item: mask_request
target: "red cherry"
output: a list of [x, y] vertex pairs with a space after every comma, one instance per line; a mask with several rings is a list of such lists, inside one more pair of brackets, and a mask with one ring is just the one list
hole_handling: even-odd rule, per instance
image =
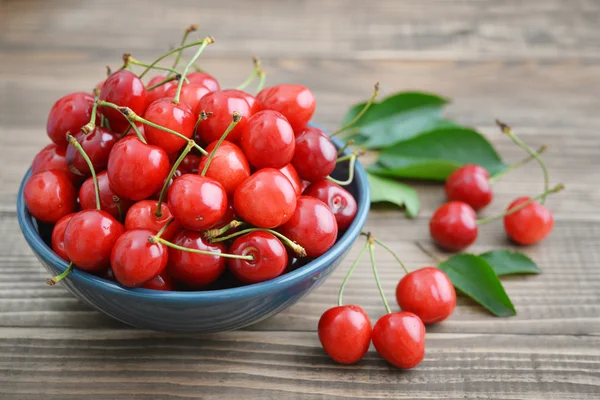
[[321, 316], [318, 326], [318, 335], [323, 348], [328, 355], [335, 361], [341, 364], [352, 364], [361, 360], [368, 350], [371, 340], [372, 326], [369, 318], [365, 311], [360, 307], [355, 305], [345, 305], [332, 308], [328, 310]]
[[65, 231], [64, 239], [65, 251], [70, 260], [79, 268], [89, 272], [93, 272], [100, 271], [107, 268], [110, 264], [112, 248], [119, 237], [125, 232], [125, 228], [107, 212], [99, 210], [83, 210], [72, 217]]
[[167, 264], [168, 258], [168, 251], [166, 246], [161, 243], [150, 243], [147, 239], [155, 233], [149, 230], [138, 229], [127, 231], [120, 236], [112, 249], [110, 260], [112, 269], [116, 279], [121, 284], [128, 287], [138, 287], [153, 279], [161, 273]]
[[32, 163], [31, 169], [32, 175], [42, 171], [53, 170], [59, 170], [66, 173], [70, 178], [73, 184], [77, 187], [80, 183], [84, 179], [72, 173], [69, 169], [66, 162], [66, 147], [59, 146], [55, 143], [51, 143], [45, 147], [37, 154]]
[[[138, 115], [142, 115], [147, 105], [147, 92], [141, 80], [133, 73], [127, 70], [120, 70], [115, 72], [107, 78], [100, 92], [99, 98], [104, 101], [113, 103], [120, 106], [127, 106]], [[110, 107], [99, 107], [99, 111], [108, 119], [111, 127], [115, 132], [124, 131], [129, 124], [128, 120], [117, 110]]]
[[247, 102], [251, 109], [251, 115], [252, 115], [260, 111], [260, 105], [256, 100], [255, 96], [252, 95], [244, 91], [236, 89], [226, 89], [222, 91], [228, 93], [233, 93], [239, 95], [241, 95]]
[[323, 180], [312, 184], [304, 191], [304, 195], [314, 197], [322, 201], [329, 206], [337, 221], [338, 229], [342, 231], [347, 229], [354, 220], [357, 210], [357, 204], [355, 199], [347, 190], [336, 184], [327, 180]]
[[168, 273], [166, 269], [153, 279], [148, 281], [140, 287], [147, 289], [166, 291], [171, 291], [174, 289], [174, 285], [172, 279]]
[[94, 97], [90, 94], [82, 92], [76, 92], [65, 96], [59, 99], [52, 107], [49, 114], [47, 122], [47, 134], [53, 142], [60, 146], [66, 147], [68, 143], [66, 139], [67, 132], [74, 134], [80, 131], [81, 127], [88, 123], [90, 120], [94, 101]]
[[250, 255], [254, 257], [254, 260], [228, 259], [227, 263], [230, 271], [241, 281], [247, 283], [254, 283], [266, 281], [275, 278], [282, 274], [286, 267], [288, 262], [288, 257], [286, 249], [282, 243], [273, 234], [263, 231], [255, 231], [236, 238], [230, 247], [229, 252], [233, 254], [246, 256]]
[[455, 309], [456, 303], [456, 294], [452, 283], [449, 278], [444, 272], [437, 268], [431, 267], [427, 267], [412, 272], [404, 276], [399, 282], [396, 289], [396, 298], [400, 308], [404, 311], [412, 312], [420, 318], [424, 324], [430, 324], [442, 321], [449, 317]]
[[274, 228], [288, 221], [292, 216], [296, 207], [296, 193], [292, 185], [286, 177], [276, 169], [266, 168], [258, 171], [252, 175], [236, 188], [233, 199], [235, 212], [246, 222], [252, 225], [263, 228]]
[[66, 215], [59, 220], [54, 226], [52, 232], [51, 241], [53, 250], [57, 255], [63, 259], [68, 262], [70, 261], [66, 253], [64, 243], [64, 234], [67, 226], [71, 219], [76, 213], [72, 213]]
[[324, 253], [333, 246], [337, 238], [338, 228], [335, 216], [324, 202], [315, 198], [306, 196], [300, 196], [297, 200], [297, 205], [292, 218], [280, 227], [279, 231], [284, 235], [301, 246], [305, 249], [308, 257], [318, 257]]
[[[162, 85], [156, 88], [151, 90], [147, 90], [146, 101], [148, 105], [155, 101], [164, 97], [168, 97], [167, 93], [172, 87], [177, 87], [178, 83], [177, 81], [173, 80]], [[165, 80], [167, 76], [161, 75], [153, 77], [148, 83], [146, 87], [150, 87], [159, 83]]]
[[[188, 105], [192, 109], [190, 110], [195, 110], [198, 103], [201, 98], [212, 91], [202, 84], [193, 83], [183, 84], [180, 96], [180, 103]], [[175, 85], [166, 92], [166, 96], [170, 101], [174, 98], [177, 92], [177, 86]]]
[[[171, 213], [166, 203], [161, 203], [161, 216], [157, 218], [156, 212], [158, 201], [154, 200], [142, 200], [132, 205], [126, 215], [124, 225], [127, 230], [140, 229], [145, 229], [150, 231], [155, 235], [172, 217]], [[169, 241], [182, 229], [177, 221], [173, 221], [166, 229], [161, 236], [165, 240]]]
[[[118, 137], [110, 131], [101, 127], [97, 127], [88, 134], [80, 132], [75, 136], [81, 146], [90, 159], [96, 173], [98, 173], [106, 169], [110, 152], [115, 143], [118, 141]], [[87, 163], [79, 151], [70, 143], [66, 152], [66, 162], [72, 172], [76, 174], [88, 177], [92, 175]]]
[[375, 325], [372, 332], [372, 341], [378, 353], [391, 364], [402, 369], [409, 369], [415, 367], [423, 360], [425, 351], [425, 327], [422, 321], [415, 314], [403, 311], [387, 314], [380, 318]]
[[[175, 280], [193, 288], [200, 288], [213, 282], [223, 273], [226, 267], [226, 262], [224, 258], [218, 256], [195, 253], [169, 248], [169, 261], [168, 268], [171, 275]], [[198, 232], [183, 230], [174, 238], [174, 243], [182, 247], [212, 252], [219, 253], [223, 253], [227, 250], [223, 243], [211, 243]]]
[[49, 223], [55, 223], [66, 215], [76, 211], [77, 203], [77, 192], [68, 175], [64, 172], [57, 170], [50, 170], [36, 173], [29, 178], [25, 184], [23, 192], [25, 204], [32, 216], [41, 221]]
[[461, 201], [468, 204], [476, 211], [481, 209], [491, 203], [493, 196], [492, 189], [489, 180], [490, 176], [487, 170], [479, 165], [469, 164], [455, 170], [447, 179], [445, 185], [445, 190], [449, 200], [457, 201]]
[[314, 96], [310, 90], [302, 85], [292, 84], [281, 84], [276, 86], [263, 89], [256, 97], [257, 102], [260, 103], [261, 109], [273, 110], [279, 112], [285, 116], [295, 132], [299, 132], [304, 129], [310, 120], [315, 110], [316, 104]]
[[169, 173], [169, 162], [167, 153], [160, 147], [144, 144], [136, 136], [127, 136], [115, 144], [110, 154], [107, 170], [111, 187], [119, 197], [134, 200], [139, 200], [147, 198], [162, 188], [164, 182]]
[[[189, 105], [182, 103], [176, 104], [172, 103], [170, 99], [164, 98], [156, 101], [149, 105], [144, 114], [145, 119], [161, 126], [177, 132], [191, 139], [194, 129], [196, 119]], [[162, 148], [168, 153], [174, 153], [180, 150], [186, 145], [186, 141], [170, 133], [148, 125], [145, 128], [145, 135], [149, 144], [155, 145]]]
[[323, 180], [334, 171], [336, 165], [337, 155], [337, 151], [330, 139], [324, 132], [317, 128], [307, 128], [296, 137], [296, 150], [292, 162], [298, 173], [301, 178], [313, 182]]
[[265, 110], [254, 115], [249, 118], [242, 132], [240, 144], [250, 163], [258, 169], [263, 168], [282, 168], [289, 164], [294, 156], [295, 144], [295, 140], [294, 133], [290, 125], [282, 114], [269, 110]]
[[[115, 202], [114, 196], [116, 195], [111, 188], [109, 182], [107, 172], [104, 171], [97, 175], [100, 197], [101, 209], [107, 212], [115, 218], [118, 219], [125, 215], [132, 204], [131, 200], [125, 198], [121, 199], [119, 197], [119, 203]], [[79, 201], [82, 209], [96, 209], [96, 199], [93, 178], [91, 177], [84, 182], [79, 191]], [[119, 208], [120, 206], [122, 216], [119, 215]]]
[[[239, 185], [250, 176], [250, 167], [243, 151], [236, 145], [226, 140], [224, 140], [218, 148], [213, 158], [205, 175], [206, 176], [215, 180], [223, 186], [228, 196], [231, 196]], [[208, 160], [209, 156], [203, 156], [198, 166], [198, 173], [202, 172]], [[206, 147], [206, 151], [210, 154], [216, 146], [217, 142], [213, 142]]]
[[181, 175], [185, 174], [190, 173], [194, 174], [199, 172], [199, 166], [201, 159], [201, 157], [195, 154], [187, 154], [182, 161], [177, 169], [181, 174]]
[[445, 249], [455, 251], [459, 251], [469, 246], [475, 242], [478, 234], [478, 228], [475, 211], [468, 204], [457, 201], [451, 201], [441, 206], [432, 216], [429, 224], [430, 234], [435, 242]]
[[242, 132], [250, 115], [250, 107], [243, 96], [235, 93], [218, 91], [204, 95], [196, 105], [195, 114], [198, 115], [202, 110], [213, 113], [207, 120], [203, 121], [198, 125], [197, 134], [205, 143], [210, 143], [219, 139], [223, 134], [231, 123], [233, 112], [237, 111], [243, 117], [228, 135], [227, 139], [232, 142], [238, 142]]
[[227, 211], [227, 196], [224, 188], [220, 183], [213, 179], [208, 177], [191, 174], [185, 174], [173, 181], [168, 191], [167, 201], [170, 210], [174, 218], [186, 229], [199, 230], [203, 230], [209, 228], [219, 221]]
[[[533, 202], [522, 209], [504, 217], [504, 227], [509, 238], [515, 242], [522, 245], [530, 245], [539, 242], [549, 235], [553, 228], [554, 222], [553, 216], [550, 210], [537, 202]], [[507, 209], [507, 211], [520, 205], [530, 200], [530, 197], [521, 197], [512, 202]]]
[[[226, 211], [222, 218], [210, 228], [213, 229], [218, 229], [223, 227], [229, 224], [231, 221], [236, 220], [236, 217], [234, 211], [233, 204], [229, 203]], [[234, 228], [230, 228], [227, 232], [227, 234], [231, 234], [236, 232], [240, 230], [239, 226]]]
[[204, 72], [193, 72], [186, 75], [189, 83], [201, 84], [207, 87], [211, 91], [216, 91], [220, 90], [220, 86], [218, 82], [215, 78], [208, 74]]
[[297, 196], [301, 196], [303, 189], [303, 184], [296, 170], [292, 164], [288, 164], [284, 167], [279, 169], [280, 172], [286, 176], [292, 185], [295, 191]]

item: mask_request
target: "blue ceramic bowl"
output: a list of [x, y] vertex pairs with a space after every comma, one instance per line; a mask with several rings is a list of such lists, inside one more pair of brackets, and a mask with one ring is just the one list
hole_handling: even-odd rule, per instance
[[[355, 196], [358, 206], [357, 214], [352, 224], [331, 249], [320, 257], [273, 280], [251, 285], [226, 289], [191, 292], [166, 292], [143, 289], [131, 289], [76, 269], [61, 283], [74, 295], [96, 309], [118, 320], [137, 327], [154, 330], [187, 333], [207, 333], [238, 329], [255, 323], [284, 310], [321, 285], [340, 263], [363, 228], [369, 209], [369, 188], [365, 171], [360, 164], [356, 162], [354, 182], [346, 188]], [[22, 182], [17, 201], [18, 219], [25, 238], [35, 254], [51, 275], [59, 274], [67, 268], [67, 263], [54, 253], [42, 238], [36, 222], [26, 208], [23, 198], [23, 186], [32, 172], [28, 171]], [[333, 175], [340, 178], [347, 177], [349, 163], [340, 163]], [[334, 138], [337, 147], [341, 144]]]

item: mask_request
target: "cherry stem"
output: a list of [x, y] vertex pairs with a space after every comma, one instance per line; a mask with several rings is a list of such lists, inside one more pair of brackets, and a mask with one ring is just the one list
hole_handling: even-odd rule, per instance
[[55, 285], [62, 280], [72, 272], [74, 266], [75, 265], [71, 262], [66, 270], [62, 273], [46, 280], [46, 284], [50, 286], [54, 286]]
[[111, 74], [112, 76], [112, 71], [109, 65], [106, 65], [106, 76], [109, 77], [110, 77]]
[[374, 244], [375, 238], [368, 232], [367, 239], [367, 244], [369, 249], [370, 257], [373, 273], [377, 286], [379, 292], [384, 305], [386, 310], [388, 314], [391, 313], [391, 310], [384, 293], [378, 273], [375, 261], [374, 252], [374, 247], [373, 242]]
[[261, 68], [258, 72], [259, 82], [256, 89], [256, 93], [258, 93], [264, 88], [266, 77], [266, 75], [263, 69]]
[[118, 196], [114, 195], [113, 195], [112, 199], [114, 204], [116, 205], [118, 212], [119, 222], [123, 223], [123, 216], [120, 198]]
[[[350, 146], [354, 144], [355, 140], [353, 139], [351, 139], [343, 145], [343, 147], [338, 150], [338, 156], [343, 154], [346, 149]], [[338, 161], [339, 163], [339, 159], [338, 157]]]
[[212, 243], [216, 243], [228, 240], [249, 233], [256, 231], [261, 231], [270, 233], [278, 238], [286, 245], [292, 249], [296, 254], [298, 256], [302, 258], [307, 256], [305, 249], [301, 246], [280, 233], [276, 231], [270, 229], [260, 228], [251, 228], [243, 230], [234, 233], [227, 236], [218, 237], [210, 240]]
[[[185, 44], [190, 33], [198, 30], [198, 26], [197, 24], [193, 24], [186, 28], [180, 44], [180, 46], [186, 45]], [[177, 54], [173, 64], [172, 68], [175, 69], [179, 63], [181, 59], [183, 51], [183, 49], [181, 49]], [[168, 76], [171, 74], [167, 75]]]
[[[488, 183], [492, 184], [499, 180], [499, 178], [512, 171], [519, 168], [535, 159], [535, 157], [531, 155], [523, 159], [508, 166], [507, 168], [488, 179]], [[544, 153], [548, 149], [548, 145], [543, 145], [535, 152], [539, 155]]]
[[371, 106], [379, 93], [379, 81], [374, 86], [374, 91], [371, 97], [359, 113], [350, 121], [345, 125], [330, 135], [332, 137], [337, 135], [351, 127], [357, 122], [361, 119], [361, 118]]
[[81, 132], [85, 135], [86, 135], [92, 132], [95, 128], [96, 127], [95, 123], [97, 115], [98, 100], [97, 96], [94, 102], [91, 115], [90, 120], [87, 124], [81, 127]]
[[202, 53], [206, 47], [210, 44], [214, 43], [214, 39], [212, 36], [208, 36], [202, 40], [202, 43], [199, 48], [190, 61], [189, 61], [181, 75], [183, 77], [179, 81], [176, 94], [172, 102], [175, 104], [179, 104], [181, 89], [182, 91], [183, 82], [186, 78], [186, 76], [191, 66], [198, 58]]
[[160, 239], [160, 238], [165, 231], [175, 220], [175, 218], [172, 218], [168, 220], [158, 232], [155, 236], [156, 239]]
[[414, 241], [415, 245], [426, 255], [429, 257], [438, 264], [439, 264], [445, 261], [443, 260], [438, 257], [432, 252], [426, 248], [425, 247], [425, 246], [418, 241]]
[[197, 134], [197, 129], [201, 122], [207, 119], [214, 114], [212, 112], [208, 112], [208, 113], [203, 110], [200, 111], [200, 112], [197, 120], [194, 127], [192, 139], [196, 139], [195, 138]]
[[381, 246], [391, 254], [397, 261], [401, 266], [407, 275], [408, 274], [411, 273], [410, 272], [403, 261], [400, 258], [394, 250], [393, 250], [383, 242], [377, 238], [374, 238], [374, 241]]
[[355, 157], [359, 157], [365, 154], [365, 151], [360, 150], [355, 152], [354, 152], [351, 154], [340, 157], [337, 158], [336, 163], [342, 162], [344, 161], [351, 160], [353, 156]]
[[215, 228], [206, 230], [203, 234], [203, 237], [207, 239], [211, 239], [216, 238], [224, 234], [231, 229], [236, 228], [244, 224], [244, 222], [236, 220], [232, 220], [232, 221], [228, 223], [228, 224], [221, 228]]
[[354, 175], [354, 169], [357, 157], [357, 153], [353, 153], [350, 157], [349, 168], [349, 175], [347, 179], [343, 181], [341, 181], [331, 177], [332, 176], [327, 176], [326, 179], [337, 184], [341, 186], [349, 185], [353, 181]]
[[110, 125], [107, 118], [103, 115], [101, 115], [101, 126], [104, 128], [111, 130]]
[[183, 50], [187, 48], [192, 47], [199, 45], [202, 45], [204, 42], [204, 38], [203, 40], [197, 41], [183, 45], [177, 48], [172, 49], [166, 53], [165, 53], [151, 63], [139, 76], [140, 79], [144, 77], [152, 67], [164, 59], [171, 55], [175, 53]]
[[253, 69], [250, 75], [243, 83], [236, 87], [237, 90], [243, 90], [253, 82], [259, 74], [261, 69], [261, 64], [260, 60], [257, 56], [253, 56], [252, 58], [254, 65]]
[[[128, 66], [132, 64], [144, 67], [150, 67], [150, 68], [155, 70], [159, 70], [168, 71], [169, 73], [173, 73], [177, 75], [180, 75], [179, 71], [176, 70], [172, 68], [161, 66], [155, 65], [151, 66], [136, 59], [129, 53], [125, 53], [123, 56], [124, 64], [124, 66]], [[186, 82], [190, 82], [188, 81], [186, 80]]]
[[177, 169], [185, 157], [189, 152], [194, 145], [194, 141], [188, 138], [188, 143], [174, 164], [169, 173], [165, 181], [162, 189], [159, 196], [155, 213], [155, 216], [159, 218], [162, 216], [162, 210], [161, 206], [172, 178]]
[[366, 250], [367, 250], [368, 242], [365, 242], [364, 246], [362, 248], [357, 257], [351, 266], [343, 280], [340, 287], [338, 297], [338, 306], [342, 306], [343, 304], [343, 292], [348, 281], [351, 275], [359, 263], [363, 256]]
[[99, 187], [94, 167], [91, 161], [85, 151], [75, 137], [74, 137], [67, 132], [66, 137], [68, 142], [75, 147], [82, 156], [86, 162], [91, 172], [92, 178], [93, 180], [96, 199], [96, 208], [101, 211], [101, 204], [100, 200]]
[[123, 109], [125, 108], [129, 110], [130, 110], [132, 114], [134, 112], [132, 111], [126, 107], [121, 107], [113, 103], [107, 102], [102, 100], [98, 100], [98, 105], [103, 106], [109, 107], [115, 109], [123, 114], [123, 115], [128, 121], [130, 125], [130, 127], [134, 129], [138, 138], [142, 143], [147, 144], [147, 143], [143, 136], [137, 127], [132, 119], [131, 120], [129, 116]]
[[254, 257], [251, 255], [241, 255], [231, 254], [194, 249], [183, 247], [156, 236], [149, 236], [148, 241], [153, 244], [160, 243], [166, 246], [182, 251], [195, 253], [214, 256], [227, 258], [247, 260], [248, 261], [253, 261]]
[[564, 189], [564, 185], [559, 184], [553, 188], [549, 189], [538, 195], [521, 204], [506, 211], [500, 214], [493, 216], [477, 220], [476, 223], [480, 225], [499, 219], [514, 213], [524, 208], [538, 200], [544, 198], [550, 194], [559, 192]]
[[181, 79], [181, 76], [182, 75], [178, 74], [169, 77], [160, 82], [157, 83], [145, 89], [148, 91], [153, 90], [167, 83], [172, 81]]
[[235, 127], [241, 119], [242, 117], [240, 113], [234, 111], [232, 115], [232, 121], [229, 125], [226, 130], [222, 135], [217, 143], [211, 152], [205, 165], [200, 175], [205, 176], [212, 161], [218, 149], [222, 143], [228, 135]]
[[[502, 131], [510, 137], [513, 142], [523, 149], [533, 157], [534, 157], [542, 169], [544, 177], [544, 190], [546, 193], [549, 189], [549, 173], [545, 161], [528, 145], [514, 134], [511, 127], [504, 123], [496, 119], [496, 123]], [[540, 200], [540, 204], [544, 205], [547, 194], [545, 194]]]

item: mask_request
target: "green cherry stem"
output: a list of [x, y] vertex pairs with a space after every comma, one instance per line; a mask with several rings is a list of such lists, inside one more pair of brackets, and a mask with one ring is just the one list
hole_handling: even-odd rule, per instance
[[101, 106], [108, 107], [115, 109], [122, 113], [124, 117], [129, 121], [130, 127], [134, 129], [138, 138], [142, 143], [147, 144], [146, 140], [145, 139], [137, 127], [134, 122], [128, 115], [128, 114], [123, 111], [123, 109], [127, 109], [131, 111], [133, 114], [133, 111], [132, 111], [126, 107], [121, 107], [113, 103], [107, 102], [102, 100], [98, 100], [98, 104]]
[[250, 228], [233, 233], [227, 236], [223, 236], [212, 239], [211, 240], [212, 243], [216, 243], [228, 240], [242, 235], [256, 231], [261, 231], [270, 233], [280, 239], [283, 243], [289, 247], [295, 252], [297, 256], [302, 257], [306, 257], [306, 252], [304, 248], [291, 240], [285, 236], [278, 232], [270, 229], [258, 228]]
[[96, 175], [95, 170], [91, 161], [85, 151], [75, 137], [74, 137], [67, 132], [66, 137], [68, 142], [75, 147], [82, 156], [86, 162], [91, 172], [93, 180], [96, 200], [96, 208], [101, 211], [101, 204], [100, 200], [99, 187]]
[[252, 59], [254, 66], [252, 71], [250, 75], [243, 83], [236, 87], [237, 90], [243, 90], [253, 82], [259, 74], [260, 73], [261, 65], [260, 59], [256, 56], [253, 56]]
[[264, 87], [266, 79], [266, 75], [263, 69], [261, 68], [258, 72], [259, 82], [256, 89], [256, 93], [258, 94]]
[[217, 143], [209, 155], [206, 163], [200, 175], [205, 176], [212, 161], [218, 149], [222, 143], [228, 135], [235, 127], [242, 118], [241, 114], [235, 111], [234, 111], [232, 115], [232, 121], [229, 125], [226, 130], [222, 135]]
[[343, 306], [343, 292], [348, 281], [351, 275], [359, 263], [368, 247], [368, 242], [365, 243], [361, 250], [348, 271], [343, 280], [340, 287], [338, 297], [338, 306]]
[[232, 221], [228, 223], [228, 224], [221, 228], [215, 228], [204, 231], [203, 236], [204, 238], [209, 239], [213, 239], [218, 237], [224, 234], [231, 229], [236, 228], [243, 225], [244, 223], [243, 221], [233, 220]]
[[159, 239], [165, 231], [175, 220], [175, 218], [172, 218], [168, 220], [158, 232], [155, 236], [156, 239]]
[[415, 240], [414, 243], [423, 253], [429, 257], [439, 265], [440, 264], [445, 261], [444, 260], [438, 257], [432, 252], [429, 250], [421, 243], [417, 240]]
[[[193, 24], [186, 28], [184, 32], [180, 45], [181, 46], [185, 45], [185, 43], [190, 33], [194, 32], [198, 30], [198, 26], [197, 24]], [[172, 66], [172, 69], [175, 69], [179, 63], [181, 59], [183, 51], [183, 49], [181, 49], [181, 50], [177, 52], [176, 57]], [[169, 73], [167, 76], [171, 75]]]
[[208, 36], [202, 40], [202, 43], [197, 51], [192, 58], [188, 63], [185, 68], [182, 74], [182, 79], [180, 79], [178, 85], [176, 94], [172, 102], [175, 104], [179, 104], [181, 89], [182, 91], [183, 82], [186, 78], [186, 76], [189, 70], [194, 63], [202, 53], [206, 47], [210, 44], [214, 43], [214, 39], [212, 36]]
[[326, 179], [337, 184], [341, 186], [349, 185], [353, 180], [354, 176], [355, 162], [356, 164], [357, 155], [358, 154], [354, 153], [350, 156], [349, 169], [349, 175], [347, 179], [343, 181], [338, 180], [330, 176], [327, 176]]
[[344, 161], [351, 160], [353, 156], [354, 157], [359, 157], [365, 154], [365, 151], [359, 150], [360, 151], [356, 151], [351, 154], [340, 157], [337, 158], [336, 163], [342, 162]]
[[62, 280], [72, 272], [74, 266], [75, 265], [71, 262], [66, 270], [60, 274], [46, 280], [46, 284], [50, 286], [54, 286], [55, 285]]
[[160, 82], [157, 83], [145, 89], [148, 91], [154, 90], [155, 89], [167, 83], [175, 80], [179, 80], [181, 77], [180, 73], [169, 77]]
[[374, 244], [373, 244], [375, 240], [373, 236], [369, 233], [367, 237], [367, 244], [369, 249], [370, 257], [374, 278], [376, 282], [378, 290], [386, 310], [388, 314], [391, 313], [391, 310], [384, 293], [378, 273], [375, 261], [374, 252]]
[[374, 241], [390, 253], [397, 261], [401, 266], [405, 272], [407, 274], [411, 273], [410, 272], [403, 261], [400, 258], [394, 250], [393, 250], [383, 242], [380, 240], [374, 237]]
[[161, 206], [172, 178], [177, 169], [185, 157], [189, 152], [193, 146], [194, 141], [188, 138], [188, 143], [174, 164], [169, 173], [165, 181], [162, 189], [159, 196], [155, 213], [155, 216], [159, 218], [162, 216], [162, 210]]
[[204, 43], [204, 38], [203, 40], [192, 42], [181, 46], [177, 48], [172, 49], [166, 53], [165, 53], [151, 63], [139, 76], [140, 79], [144, 77], [151, 69], [152, 67], [167, 57], [180, 51], [187, 48], [196, 46], [201, 45]]
[[[342, 146], [338, 151], [338, 156], [342, 155], [346, 149], [350, 146], [354, 144], [355, 140], [353, 139], [351, 139]], [[340, 161], [339, 157], [338, 159], [338, 163]]]
[[92, 132], [95, 128], [96, 127], [95, 123], [97, 116], [98, 100], [97, 96], [93, 104], [90, 120], [86, 125], [82, 126], [81, 131], [84, 135], [86, 135]]
[[182, 251], [214, 256], [227, 258], [247, 260], [251, 262], [255, 258], [251, 255], [241, 255], [231, 254], [194, 249], [183, 247], [156, 236], [149, 236], [148, 241], [153, 244], [160, 243], [166, 246]]
[[373, 103], [379, 92], [379, 81], [374, 86], [374, 91], [372, 96], [358, 114], [350, 121], [345, 125], [330, 135], [332, 137], [337, 135], [351, 127], [357, 122], [358, 122], [371, 106]]
[[212, 112], [208, 112], [208, 113], [203, 110], [201, 110], [199, 114], [193, 130], [193, 134], [192, 139], [196, 140], [195, 139], [197, 134], [197, 129], [201, 122], [202, 122], [207, 119], [214, 114]]
[[123, 55], [124, 65], [126, 66], [135, 65], [144, 67], [148, 68], [149, 66], [151, 69], [158, 70], [168, 71], [169, 73], [173, 73], [177, 75], [180, 75], [179, 71], [176, 70], [172, 68], [155, 65], [151, 66], [136, 59], [130, 54], [132, 53], [126, 53], [124, 54]]
[[[494, 183], [499, 180], [499, 178], [512, 171], [519, 168], [524, 165], [536, 159], [531, 155], [527, 157], [508, 166], [507, 168], [493, 176], [488, 179], [488, 181], [490, 184]], [[548, 145], [543, 145], [535, 152], [539, 155], [543, 154], [548, 148]]]

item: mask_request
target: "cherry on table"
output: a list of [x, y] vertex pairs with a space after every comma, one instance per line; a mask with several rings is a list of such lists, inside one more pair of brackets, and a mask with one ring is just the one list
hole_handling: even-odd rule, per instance
[[237, 255], [241, 255], [245, 256], [249, 255], [253, 256], [253, 260], [234, 259], [230, 258], [227, 262], [229, 269], [236, 278], [245, 283], [256, 283], [266, 281], [277, 277], [282, 274], [287, 265], [288, 257], [286, 249], [282, 243], [272, 233], [261, 231], [254, 231], [247, 234], [240, 236], [234, 240], [229, 249], [229, 253]]
[[[147, 105], [147, 92], [141, 80], [133, 72], [126, 70], [120, 70], [115, 72], [107, 78], [99, 94], [99, 99], [108, 102], [113, 103], [119, 106], [125, 106], [129, 108], [137, 115], [142, 115]], [[128, 120], [122, 115], [120, 111], [110, 107], [99, 107], [99, 112], [108, 119], [111, 127], [115, 131], [124, 131], [129, 125]]]
[[[169, 98], [163, 98], [155, 101], [146, 108], [144, 115], [144, 119], [179, 133], [189, 139], [193, 136], [196, 119], [189, 104], [180, 103], [175, 105]], [[146, 124], [145, 131], [145, 135], [148, 143], [162, 148], [168, 153], [174, 153], [182, 149], [187, 143], [184, 139], [165, 131]]]
[[330, 308], [321, 316], [318, 326], [318, 336], [324, 350], [333, 360], [341, 364], [352, 364], [361, 360], [368, 350], [371, 340], [372, 328], [370, 320], [367, 314], [361, 307], [354, 305], [344, 305]]
[[311, 127], [300, 132], [296, 137], [296, 148], [292, 163], [302, 179], [314, 182], [323, 180], [335, 170], [337, 158], [337, 150], [328, 135], [319, 129]]
[[[537, 202], [534, 202], [521, 209], [504, 217], [504, 226], [508, 237], [515, 242], [522, 245], [530, 245], [539, 242], [549, 235], [553, 228], [554, 223], [554, 219], [551, 211], [544, 206]], [[511, 203], [507, 209], [507, 211], [519, 206], [524, 203], [532, 199], [529, 197], [520, 197]]]
[[47, 134], [53, 142], [62, 147], [67, 147], [66, 133], [70, 132], [73, 134], [80, 131], [81, 127], [90, 122], [94, 100], [94, 98], [91, 94], [82, 92], [75, 92], [62, 97], [51, 108], [47, 121]]
[[[119, 139], [114, 133], [103, 127], [97, 126], [90, 133], [86, 134], [82, 132], [77, 133], [75, 137], [89, 158], [93, 165], [95, 172], [98, 173], [106, 169], [110, 152], [112, 148]], [[66, 153], [66, 161], [69, 168], [73, 173], [87, 177], [91, 176], [91, 172], [87, 163], [79, 151], [71, 144], [69, 144]]]
[[276, 86], [266, 88], [256, 95], [256, 99], [262, 110], [273, 110], [279, 112], [284, 115], [296, 133], [301, 132], [307, 125], [315, 111], [316, 103], [313, 93], [309, 89], [304, 86], [296, 84], [281, 84]]
[[445, 191], [449, 200], [454, 201], [460, 201], [468, 204], [476, 211], [481, 209], [490, 204], [493, 198], [492, 186], [489, 181], [490, 177], [489, 172], [484, 168], [478, 165], [472, 164], [468, 164], [457, 169], [448, 177], [445, 183]]
[[246, 124], [247, 120], [251, 115], [251, 109], [244, 97], [236, 93], [220, 91], [214, 91], [202, 97], [196, 106], [195, 113], [197, 116], [202, 111], [213, 113], [209, 118], [203, 121], [198, 125], [197, 134], [204, 143], [210, 143], [219, 140], [230, 124], [232, 119], [232, 114], [237, 111], [242, 117], [239, 122], [226, 138], [233, 143], [239, 142], [242, 131]]
[[374, 326], [372, 333], [372, 341], [378, 353], [387, 361], [398, 368], [405, 369], [413, 368], [423, 360], [425, 351], [425, 327], [420, 318], [413, 313], [402, 311], [387, 314], [381, 317]]
[[220, 86], [218, 82], [215, 78], [208, 74], [204, 72], [193, 72], [186, 75], [187, 80], [190, 84], [192, 83], [201, 84], [208, 88], [211, 91], [220, 91]]
[[67, 164], [66, 159], [66, 147], [60, 146], [54, 143], [51, 143], [45, 147], [37, 154], [32, 162], [31, 169], [32, 175], [38, 172], [50, 170], [59, 170], [66, 173], [70, 178], [72, 182], [75, 186], [79, 186], [84, 178], [73, 173], [72, 173]]
[[[131, 200], [124, 198], [122, 199], [117, 196], [110, 186], [107, 172], [103, 171], [97, 175], [97, 178], [99, 189], [101, 209], [107, 212], [115, 218], [118, 219], [122, 218], [133, 203]], [[79, 191], [79, 201], [82, 209], [96, 209], [96, 198], [93, 178], [91, 177], [84, 182]]]
[[455, 201], [451, 201], [438, 208], [431, 218], [429, 224], [430, 234], [434, 241], [444, 249], [454, 251], [459, 251], [469, 246], [475, 242], [478, 234], [478, 227], [475, 212], [472, 207], [463, 202]]
[[31, 176], [24, 185], [23, 194], [25, 203], [31, 215], [42, 222], [51, 223], [55, 223], [66, 215], [75, 212], [77, 207], [77, 191], [72, 182], [68, 174], [59, 170], [50, 170], [39, 172]]
[[[223, 140], [217, 149], [214, 155], [205, 175], [206, 176], [215, 180], [223, 186], [228, 196], [232, 196], [238, 186], [250, 176], [250, 167], [245, 154], [238, 146], [227, 140]], [[210, 156], [202, 156], [196, 172], [202, 172]], [[210, 154], [213, 150], [218, 142], [212, 142], [204, 149]]]
[[[140, 229], [145, 229], [150, 231], [154, 234], [158, 233], [172, 217], [171, 213], [166, 202], [161, 202], [161, 211], [160, 216], [156, 216], [158, 201], [154, 200], [141, 200], [132, 205], [129, 209], [125, 217], [124, 225], [127, 230]], [[165, 240], [170, 241], [182, 228], [178, 221], [173, 221], [164, 231], [161, 236]]]
[[357, 212], [357, 204], [352, 194], [337, 184], [327, 180], [324, 180], [313, 183], [305, 189], [303, 195], [314, 197], [322, 201], [329, 206], [336, 219], [339, 231], [342, 231], [347, 229], [353, 221]]
[[71, 219], [76, 213], [72, 213], [66, 215], [59, 220], [54, 226], [52, 232], [51, 239], [52, 249], [57, 255], [63, 259], [68, 262], [70, 261], [66, 253], [64, 243], [64, 236], [66, 228]]
[[299, 176], [296, 170], [292, 164], [288, 164], [284, 167], [279, 169], [282, 174], [286, 176], [292, 185], [298, 197], [302, 194], [304, 188], [302, 180]]

